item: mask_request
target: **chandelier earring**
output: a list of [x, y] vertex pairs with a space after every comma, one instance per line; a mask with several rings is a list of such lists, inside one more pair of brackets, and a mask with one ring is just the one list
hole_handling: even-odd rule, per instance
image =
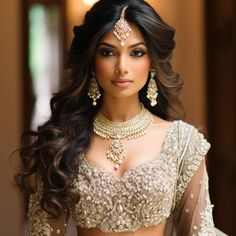
[[150, 80], [148, 84], [147, 94], [147, 98], [150, 100], [150, 104], [151, 106], [155, 106], [157, 104], [157, 100], [158, 92], [157, 84], [154, 78], [155, 78], [155, 71], [153, 68], [150, 72]]
[[90, 85], [88, 91], [88, 95], [93, 101], [92, 103], [94, 107], [95, 106], [97, 105], [97, 101], [100, 97], [101, 95], [98, 84], [96, 80], [94, 72], [92, 74], [91, 82], [90, 80]]

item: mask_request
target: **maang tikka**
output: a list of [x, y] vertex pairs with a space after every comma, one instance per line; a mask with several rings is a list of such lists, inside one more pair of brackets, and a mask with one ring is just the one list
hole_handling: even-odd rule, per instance
[[158, 92], [157, 84], [154, 78], [155, 78], [155, 71], [153, 68], [150, 72], [150, 80], [148, 84], [147, 94], [147, 98], [150, 100], [150, 104], [151, 106], [155, 106], [157, 104], [157, 100]]
[[90, 80], [90, 85], [88, 91], [88, 95], [93, 101], [92, 103], [94, 107], [95, 106], [97, 105], [97, 101], [100, 97], [101, 95], [98, 84], [96, 80], [94, 72], [92, 74], [91, 82]]
[[116, 23], [114, 29], [113, 34], [117, 37], [120, 42], [120, 44], [122, 47], [126, 44], [124, 42], [129, 35], [130, 35], [131, 31], [131, 29], [128, 23], [125, 19], [125, 10], [126, 10], [128, 6], [125, 6], [122, 10], [120, 18]]

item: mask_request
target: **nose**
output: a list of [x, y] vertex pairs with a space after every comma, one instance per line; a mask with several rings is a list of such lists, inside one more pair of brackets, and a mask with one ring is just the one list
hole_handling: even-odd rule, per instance
[[127, 61], [125, 55], [120, 55], [118, 59], [117, 64], [115, 69], [115, 73], [117, 74], [124, 75], [128, 73], [128, 68]]

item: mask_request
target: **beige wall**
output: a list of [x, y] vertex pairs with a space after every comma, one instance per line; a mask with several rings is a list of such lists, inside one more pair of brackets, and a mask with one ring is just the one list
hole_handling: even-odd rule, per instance
[[186, 111], [186, 119], [197, 126], [204, 128], [206, 127], [206, 88], [205, 65], [205, 58], [204, 51], [205, 53], [204, 36], [204, 1], [202, 0], [194, 1], [174, 0], [158, 0], [160, 1], [150, 0], [149, 2], [155, 7], [163, 18], [167, 20], [168, 23], [176, 29], [176, 49], [174, 53], [174, 65], [176, 69], [180, 74], [184, 81], [184, 88], [182, 92], [181, 99]]
[[21, 199], [15, 188], [12, 187], [12, 178], [14, 171], [12, 167], [10, 167], [9, 160], [10, 153], [19, 147], [19, 141], [21, 129], [21, 118], [20, 75], [20, 26], [19, 15], [20, 7], [19, 5], [20, 1], [10, 0], [1, 2], [0, 13], [1, 18], [0, 23], [0, 30], [1, 34], [0, 39], [0, 105], [0, 164], [1, 171], [0, 184], [0, 235], [5, 236], [16, 236], [23, 235], [21, 232], [23, 218], [21, 212], [22, 208]]
[[79, 25], [82, 23], [83, 17], [86, 11], [89, 10], [90, 6], [86, 5], [83, 0], [67, 0], [66, 5], [67, 12], [66, 13], [68, 17], [67, 20], [67, 25], [68, 47], [70, 46], [71, 40], [73, 36], [73, 26], [75, 25]]

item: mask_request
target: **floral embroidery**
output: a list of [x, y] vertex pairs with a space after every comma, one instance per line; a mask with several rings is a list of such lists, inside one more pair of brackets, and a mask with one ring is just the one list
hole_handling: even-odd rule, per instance
[[40, 179], [37, 184], [37, 192], [34, 194], [32, 194], [30, 195], [29, 204], [28, 216], [29, 220], [29, 236], [50, 236], [53, 231], [53, 230], [47, 221], [47, 213], [44, 211], [42, 209], [40, 205], [40, 200], [42, 196], [43, 186], [42, 182]]
[[[197, 171], [208, 150], [210, 145], [195, 128], [181, 121], [174, 123], [168, 134], [164, 142], [163, 149], [158, 157], [152, 161], [125, 172], [121, 179], [117, 179], [110, 173], [103, 168], [99, 167], [88, 161], [82, 155], [77, 177], [74, 181], [74, 187], [80, 191], [80, 200], [73, 209], [69, 209], [76, 224], [83, 228], [98, 228], [104, 232], [126, 232], [135, 231], [141, 226], [147, 227], [159, 224], [172, 215], [173, 205], [177, 210], [182, 196], [195, 172]], [[41, 209], [40, 205], [43, 189], [43, 185], [40, 180], [37, 187], [38, 191], [30, 196], [28, 216], [30, 221], [29, 236], [49, 236], [54, 232], [47, 219], [47, 213]], [[204, 197], [203, 201], [206, 201], [205, 208], [198, 213], [201, 223], [193, 226], [194, 234], [201, 236], [215, 236], [214, 226], [212, 216], [212, 206], [210, 202], [208, 191], [208, 177], [206, 174], [201, 183], [204, 190]], [[179, 162], [178, 158], [185, 149], [183, 161]], [[191, 201], [198, 197], [196, 194], [190, 195]], [[186, 208], [185, 213], [192, 214], [192, 209]], [[58, 228], [55, 233], [62, 233]]]
[[74, 183], [80, 194], [80, 200], [72, 211], [72, 216], [77, 225], [82, 228], [98, 228], [104, 232], [135, 232], [141, 226], [147, 227], [159, 224], [168, 218], [171, 214], [172, 202], [177, 175], [177, 163], [175, 160], [178, 155], [178, 131], [178, 122], [174, 122], [166, 136], [160, 155], [150, 162], [137, 166], [137, 167], [125, 172], [121, 179], [116, 179], [111, 173], [87, 160], [84, 156], [81, 156], [80, 166], [78, 176]]
[[179, 144], [183, 147], [180, 148], [184, 150], [187, 146], [187, 150], [185, 155], [184, 158], [180, 164], [181, 168], [180, 172], [180, 176], [178, 182], [176, 197], [176, 205], [178, 206], [180, 202], [182, 196], [187, 186], [194, 174], [196, 172], [210, 147], [210, 144], [204, 138], [202, 134], [198, 132], [196, 128], [181, 121], [182, 128], [184, 131], [182, 135], [183, 136], [182, 140], [188, 140], [188, 135], [191, 135], [189, 141], [189, 143], [183, 142]]

